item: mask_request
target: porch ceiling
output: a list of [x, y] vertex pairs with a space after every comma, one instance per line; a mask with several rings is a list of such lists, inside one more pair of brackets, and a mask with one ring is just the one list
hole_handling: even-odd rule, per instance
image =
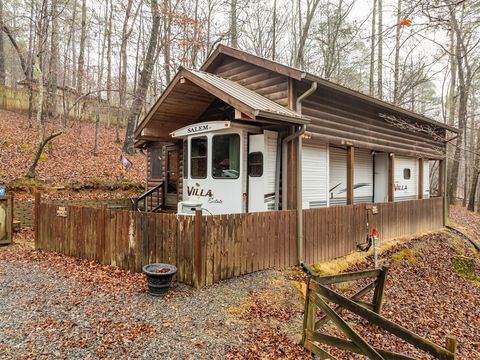
[[304, 124], [310, 122], [296, 112], [282, 106], [232, 81], [224, 79], [212, 74], [181, 68], [175, 77], [138, 126], [135, 132], [136, 143], [140, 144], [144, 141], [151, 141], [152, 137], [160, 141], [166, 141], [171, 140], [170, 133], [177, 129], [196, 122], [212, 102], [217, 98], [232, 106], [253, 121], [264, 118], [284, 124]]

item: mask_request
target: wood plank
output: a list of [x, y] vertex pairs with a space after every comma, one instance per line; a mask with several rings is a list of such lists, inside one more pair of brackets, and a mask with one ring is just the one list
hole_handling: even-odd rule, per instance
[[[352, 341], [347, 340], [340, 338], [328, 335], [322, 333], [314, 332], [307, 330], [307, 338], [309, 341], [316, 342], [330, 346], [353, 352], [359, 354], [363, 354], [362, 350]], [[415, 358], [411, 357], [398, 353], [385, 350], [375, 347], [373, 347], [380, 355], [384, 360], [418, 360]]]
[[322, 310], [330, 319], [361, 351], [361, 353], [368, 357], [369, 359], [378, 360], [384, 360], [380, 354], [364, 339], [352, 328], [334, 311], [333, 311], [321, 297], [313, 291], [310, 294], [310, 302], [314, 301], [318, 307], [322, 309]]
[[332, 290], [325, 286], [312, 281], [311, 286], [312, 292], [314, 291], [318, 294], [337, 304], [359, 316], [365, 319], [371, 323], [387, 331], [420, 349], [441, 360], [450, 360], [454, 359], [454, 355], [447, 350], [426, 339], [425, 339], [403, 327], [386, 319], [380, 315], [361, 306], [349, 299], [337, 294]]

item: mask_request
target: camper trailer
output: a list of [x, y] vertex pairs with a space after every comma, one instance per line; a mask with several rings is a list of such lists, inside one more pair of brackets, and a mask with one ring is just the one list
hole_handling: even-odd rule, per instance
[[[246, 213], [293, 209], [309, 209], [357, 204], [425, 199], [430, 197], [430, 164], [436, 164], [436, 195], [443, 195], [445, 167], [445, 151], [448, 134], [457, 130], [423, 116], [340, 86], [311, 74], [234, 49], [220, 45], [199, 70], [180, 68], [177, 74], [138, 126], [135, 133], [136, 146], [147, 155], [147, 180], [148, 190], [142, 197], [147, 211], [174, 210], [186, 214], [201, 210], [207, 215]], [[406, 128], [399, 127], [392, 118], [411, 125]]]

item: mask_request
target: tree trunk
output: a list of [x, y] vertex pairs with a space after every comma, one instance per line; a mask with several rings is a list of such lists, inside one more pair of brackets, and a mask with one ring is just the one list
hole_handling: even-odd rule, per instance
[[378, 55], [377, 74], [377, 85], [378, 97], [381, 101], [383, 98], [383, 7], [382, 0], [378, 0], [378, 50], [377, 57]]
[[238, 39], [237, 18], [237, 0], [230, 0], [230, 8], [231, 6], [230, 13], [230, 45], [235, 48], [239, 47], [238, 46]]
[[377, 0], [373, 0], [372, 18], [371, 33], [370, 40], [371, 44], [370, 53], [370, 63], [369, 86], [369, 95], [374, 97], [375, 93], [375, 85], [374, 87], [375, 81], [374, 77], [375, 69], [375, 51], [376, 29], [376, 16]]
[[[112, 95], [112, 64], [111, 60], [112, 52], [112, 27], [113, 5], [113, 0], [110, 0], [110, 9], [107, 24], [106, 37], [107, 35], [107, 52], [106, 56], [107, 60], [107, 73], [106, 84], [107, 96], [108, 112], [107, 127], [110, 127], [111, 123], [111, 117]], [[116, 139], [117, 144], [120, 140], [118, 137], [118, 133], [116, 133], [117, 138]], [[108, 7], [108, 0], [107, 1], [107, 9]]]
[[[6, 77], [5, 70], [5, 66], [4, 39], [4, 35], [2, 30], [0, 33], [0, 85], [5, 85]], [[0, 0], [0, 23], [2, 26], [4, 21], [3, 12], [3, 0]]]
[[81, 28], [81, 32], [79, 50], [78, 62], [77, 83], [77, 91], [79, 97], [83, 92], [83, 86], [85, 71], [84, 67], [85, 59], [84, 59], [86, 43], [87, 31], [87, 11], [86, 0], [82, 0]]
[[399, 85], [400, 73], [400, 51], [401, 29], [401, 14], [402, 0], [398, 0], [397, 7], [397, 22], [396, 31], [395, 48], [394, 71], [394, 91], [393, 102], [398, 105], [399, 101], [399, 91], [400, 83]]
[[52, 117], [56, 117], [57, 113], [57, 98], [59, 63], [59, 48], [60, 48], [58, 32], [58, 16], [59, 18], [57, 0], [52, 0], [52, 12], [50, 48], [50, 56], [48, 89], [49, 87], [47, 105], [48, 103], [48, 112]]
[[[471, 184], [468, 205], [467, 209], [471, 211], [475, 211], [475, 201], [477, 197], [476, 191], [477, 193], [478, 182], [480, 174], [480, 125], [477, 130], [477, 139], [475, 153], [475, 159]], [[473, 132], [473, 128], [471, 131]]]
[[143, 107], [151, 78], [155, 63], [155, 55], [157, 51], [160, 23], [160, 15], [157, 0], [151, 0], [152, 21], [152, 25], [148, 47], [144, 60], [144, 66], [141, 72], [140, 77], [139, 84], [135, 93], [134, 99], [127, 123], [127, 127], [123, 149], [127, 154], [134, 154], [134, 130], [137, 118], [140, 114]]

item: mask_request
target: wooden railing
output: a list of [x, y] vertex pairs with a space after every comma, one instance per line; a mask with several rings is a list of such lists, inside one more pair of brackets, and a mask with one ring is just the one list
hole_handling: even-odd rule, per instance
[[156, 212], [162, 209], [164, 205], [164, 185], [163, 181], [154, 187], [148, 190], [144, 193], [134, 200], [134, 211]]
[[[388, 268], [385, 268], [346, 273], [330, 276], [319, 276], [313, 273], [308, 279], [305, 301], [304, 321], [302, 343], [304, 347], [321, 358], [335, 360], [336, 358], [325, 350], [321, 345], [325, 345], [363, 355], [374, 360], [400, 359], [405, 360], [414, 358], [398, 353], [372, 346], [367, 339], [363, 337], [346, 321], [341, 316], [341, 310], [345, 309], [383, 330], [394, 335], [417, 348], [441, 360], [454, 360], [455, 356], [456, 339], [452, 337], [447, 337], [445, 349], [438, 345], [381, 316], [382, 303]], [[328, 285], [359, 280], [373, 277], [375, 280], [362, 288], [349, 298], [334, 291]], [[345, 339], [327, 334], [328, 330], [322, 328], [329, 320], [342, 333], [348, 338]], [[373, 289], [373, 302], [364, 302], [360, 299], [367, 295]], [[318, 310], [321, 310], [322, 316], [317, 320]], [[335, 304], [333, 309], [329, 304]]]

